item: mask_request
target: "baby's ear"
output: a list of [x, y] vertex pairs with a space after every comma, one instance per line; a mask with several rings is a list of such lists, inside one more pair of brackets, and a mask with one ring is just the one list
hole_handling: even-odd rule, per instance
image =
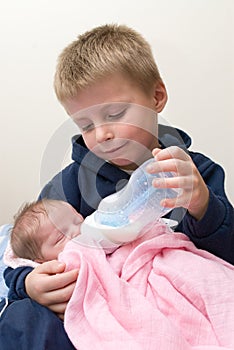
[[167, 97], [167, 92], [165, 86], [163, 82], [158, 82], [155, 84], [154, 93], [154, 98], [156, 111], [159, 113], [163, 110], [167, 102], [168, 96]]

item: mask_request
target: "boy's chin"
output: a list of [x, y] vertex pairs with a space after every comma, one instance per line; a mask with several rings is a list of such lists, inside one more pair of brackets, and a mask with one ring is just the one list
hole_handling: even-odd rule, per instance
[[138, 166], [134, 163], [129, 161], [129, 160], [121, 158], [116, 158], [118, 159], [113, 159], [109, 162], [118, 167], [119, 167], [124, 170], [135, 170]]

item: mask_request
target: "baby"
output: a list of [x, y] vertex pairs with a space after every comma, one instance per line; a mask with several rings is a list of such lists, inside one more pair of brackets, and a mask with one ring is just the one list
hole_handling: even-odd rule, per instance
[[25, 259], [40, 263], [56, 259], [63, 250], [66, 244], [70, 239], [75, 239], [76, 243], [96, 248], [103, 248], [106, 254], [111, 253], [125, 242], [132, 240], [131, 237], [125, 238], [124, 242], [119, 241], [115, 242], [111, 241], [96, 230], [89, 227], [81, 234], [81, 225], [85, 219], [68, 203], [60, 200], [43, 199], [39, 201], [25, 204], [21, 210], [16, 214], [14, 223], [11, 234], [10, 243], [11, 256]]
[[15, 217], [15, 221], [12, 230], [10, 242], [13, 253], [17, 257], [28, 259], [40, 263], [58, 258], [58, 254], [62, 251], [69, 240], [80, 234], [80, 226], [83, 221], [83, 218], [69, 203], [57, 200], [44, 199], [40, 201], [26, 204]]

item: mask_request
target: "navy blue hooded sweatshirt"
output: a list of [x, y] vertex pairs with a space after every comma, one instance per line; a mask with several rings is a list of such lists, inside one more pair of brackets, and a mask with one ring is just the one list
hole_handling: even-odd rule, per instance
[[[175, 230], [186, 234], [194, 243], [197, 247], [208, 251], [234, 264], [234, 211], [232, 206], [228, 200], [224, 188], [224, 172], [222, 168], [207, 157], [199, 153], [188, 151], [191, 141], [190, 137], [181, 130], [173, 128], [163, 125], [159, 125], [159, 134], [158, 138], [162, 148], [168, 147], [174, 145], [181, 147], [190, 155], [204, 180], [209, 190], [209, 202], [207, 210], [203, 218], [199, 222], [182, 208], [175, 208], [168, 216], [172, 219], [177, 221], [178, 225]], [[73, 145], [72, 156], [73, 162], [54, 177], [43, 189], [39, 198], [47, 198], [63, 200], [68, 202], [84, 217], [91, 214], [97, 207], [101, 199], [121, 188], [127, 183], [129, 176], [126, 172], [98, 157], [87, 149], [81, 135], [77, 135], [72, 138]], [[6, 283], [15, 292], [24, 290], [24, 281], [21, 282], [19, 271], [9, 269], [5, 273]], [[24, 268], [18, 268], [22, 270], [22, 275], [24, 280]], [[17, 276], [16, 281], [14, 276]]]
[[[204, 249], [234, 264], [234, 211], [226, 196], [224, 188], [224, 172], [221, 167], [202, 154], [188, 151], [192, 140], [183, 131], [159, 124], [159, 142], [163, 148], [175, 145], [184, 149], [191, 157], [197, 167], [209, 190], [209, 202], [207, 210], [203, 218], [199, 222], [182, 208], [176, 208], [169, 214], [170, 218], [178, 221], [178, 225], [175, 230], [185, 233], [195, 244], [199, 248]], [[67, 201], [79, 212], [85, 217], [93, 212], [97, 207], [101, 199], [123, 187], [129, 179], [129, 175], [117, 167], [97, 157], [85, 147], [82, 135], [73, 137], [73, 149], [72, 156], [73, 162], [54, 177], [43, 189], [39, 198], [49, 198]], [[24, 334], [25, 339], [32, 339], [21, 349], [43, 349], [47, 348], [45, 344], [51, 344], [49, 349], [68, 349], [73, 348], [66, 336], [59, 319], [55, 320], [54, 315], [51, 311], [32, 301], [26, 301], [27, 296], [24, 285], [24, 279], [32, 269], [28, 267], [20, 267], [15, 269], [7, 268], [4, 275], [9, 289], [9, 302], [12, 303], [5, 312], [6, 316], [0, 321], [0, 328], [6, 336], [0, 338], [0, 348], [8, 349], [14, 349], [14, 341], [12, 347], [8, 346], [16, 334]], [[42, 332], [40, 339], [36, 341], [34, 333], [25, 334], [28, 320], [35, 319], [35, 308], [39, 314], [43, 315], [40, 322], [38, 318], [35, 324], [38, 333], [45, 324], [51, 325], [46, 332]], [[49, 339], [52, 334], [62, 341], [53, 343]], [[14, 318], [18, 318], [19, 313], [24, 327], [17, 324]], [[8, 325], [12, 326], [12, 334], [9, 333]], [[34, 329], [33, 323], [30, 329]]]

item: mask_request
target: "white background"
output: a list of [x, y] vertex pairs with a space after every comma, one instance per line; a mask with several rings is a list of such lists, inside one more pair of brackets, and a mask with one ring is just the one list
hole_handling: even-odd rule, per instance
[[[193, 139], [192, 149], [204, 153], [222, 165], [226, 173], [226, 187], [229, 198], [234, 203], [234, 186], [233, 177], [234, 171], [233, 150], [234, 126], [234, 0], [145, 0], [141, 3], [135, 0], [119, 0], [114, 2], [107, 0], [80, 1], [76, 0], [16, 0], [6, 1], [0, 0], [0, 77], [1, 81], [0, 96], [0, 116], [1, 120], [0, 137], [0, 224], [10, 223], [13, 216], [23, 202], [36, 199], [45, 180], [42, 173], [42, 160], [45, 155], [48, 143], [52, 140], [58, 128], [62, 145], [65, 138], [68, 146], [73, 130], [64, 122], [69, 119], [56, 99], [53, 90], [53, 78], [57, 56], [76, 36], [93, 27], [107, 23], [119, 23], [128, 25], [141, 32], [151, 45], [162, 76], [168, 89], [169, 99], [168, 104], [163, 113], [163, 117], [171, 124], [180, 127], [189, 133]], [[70, 147], [66, 146], [66, 157], [69, 158]], [[57, 171], [56, 166], [52, 170]]]

